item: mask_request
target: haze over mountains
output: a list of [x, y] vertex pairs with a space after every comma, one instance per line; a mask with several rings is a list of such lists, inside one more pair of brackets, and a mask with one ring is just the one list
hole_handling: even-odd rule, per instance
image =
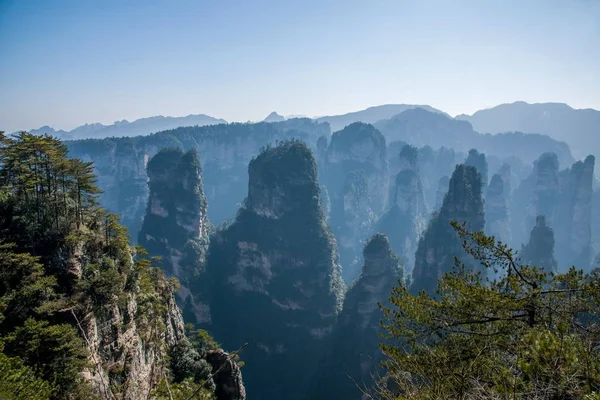
[[463, 114], [456, 116], [456, 119], [469, 121], [478, 132], [485, 133], [495, 133], [511, 131], [516, 131], [545, 134], [555, 139], [567, 142], [576, 156], [583, 156], [589, 152], [596, 153], [600, 146], [600, 111], [592, 109], [574, 109], [565, 103], [539, 103], [531, 104], [521, 101], [508, 104], [502, 104], [489, 109], [477, 111], [471, 116]]
[[134, 121], [130, 122], [126, 120], [118, 121], [111, 125], [105, 125], [98, 123], [84, 124], [70, 131], [56, 130], [52, 127], [46, 126], [31, 130], [30, 133], [35, 134], [50, 134], [64, 140], [72, 140], [94, 138], [133, 136], [143, 135], [163, 130], [173, 129], [182, 126], [201, 126], [227, 123], [227, 121], [202, 114], [180, 117], [156, 116], [138, 119]]
[[[316, 117], [312, 119], [321, 122], [328, 122], [333, 133], [354, 122], [361, 122], [375, 124], [382, 130], [398, 121], [398, 115], [408, 110], [419, 108], [445, 116], [440, 121], [453, 119], [467, 122], [472, 126], [462, 125], [462, 130], [493, 134], [509, 132], [532, 133], [546, 135], [558, 141], [562, 141], [568, 144], [574, 156], [579, 158], [591, 153], [596, 154], [600, 148], [600, 111], [592, 109], [574, 109], [565, 103], [539, 103], [531, 104], [521, 101], [508, 104], [502, 104], [489, 109], [480, 110], [471, 115], [461, 114], [453, 118], [445, 112], [427, 105], [391, 104], [370, 107], [366, 109], [339, 115]], [[130, 122], [125, 120], [116, 122], [110, 126], [96, 123], [82, 125], [70, 131], [56, 130], [52, 127], [45, 126], [29, 131], [35, 134], [50, 134], [63, 140], [146, 135], [152, 133], [184, 126], [203, 126], [227, 123], [226, 120], [202, 114], [181, 117], [169, 117], [159, 116], [143, 118]], [[294, 114], [286, 117], [274, 111], [263, 120], [267, 122], [277, 122], [298, 117]], [[442, 134], [432, 128], [431, 136]], [[441, 139], [441, 144], [449, 138], [445, 137]]]

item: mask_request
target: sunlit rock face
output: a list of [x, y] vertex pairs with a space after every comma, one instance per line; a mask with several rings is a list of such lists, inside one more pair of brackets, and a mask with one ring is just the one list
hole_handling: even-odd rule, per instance
[[343, 310], [340, 315], [328, 349], [316, 374], [309, 398], [314, 399], [331, 399], [334, 392], [337, 399], [361, 399], [361, 386], [357, 386], [355, 382], [368, 386], [373, 384], [373, 377], [382, 371], [378, 368], [382, 355], [377, 343], [381, 340], [378, 335], [381, 331], [380, 324], [383, 314], [377, 305], [381, 303], [386, 304], [393, 287], [403, 279], [403, 270], [399, 259], [393, 251], [385, 234], [378, 233], [368, 240], [363, 252], [364, 262], [361, 275], [348, 291], [344, 300]]
[[413, 273], [412, 291], [417, 292], [423, 290], [433, 294], [437, 285], [437, 281], [444, 273], [449, 272], [454, 263], [454, 257], [458, 257], [468, 266], [472, 268], [479, 268], [478, 263], [468, 256], [462, 247], [462, 243], [455, 231], [450, 224], [451, 220], [466, 224], [467, 229], [474, 231], [482, 231], [485, 223], [481, 181], [480, 175], [474, 167], [462, 165], [456, 166], [449, 183], [449, 188], [439, 212], [434, 215], [418, 244]]
[[557, 239], [556, 254], [560, 270], [565, 271], [570, 267], [574, 266], [587, 271], [590, 267], [594, 256], [596, 252], [592, 245], [592, 208], [595, 159], [591, 154], [583, 161], [578, 161], [569, 168], [560, 172], [559, 176], [560, 186], [560, 199], [556, 212], [554, 225]]
[[485, 215], [486, 223], [486, 233], [495, 237], [505, 243], [511, 243], [511, 238], [509, 222], [509, 211], [507, 205], [503, 179], [500, 174], [495, 174], [492, 178], [488, 187], [487, 186], [486, 203], [486, 211]]
[[414, 264], [414, 256], [419, 238], [425, 229], [428, 211], [426, 206], [422, 184], [417, 164], [417, 155], [416, 148], [404, 146], [410, 150], [403, 152], [410, 154], [409, 161], [404, 164], [406, 168], [397, 174], [390, 196], [390, 209], [382, 216], [377, 225], [377, 231], [385, 233], [389, 238], [392, 248], [400, 257], [408, 272], [412, 271]]
[[327, 152], [327, 160], [322, 181], [327, 187], [331, 205], [330, 225], [338, 241], [340, 261], [343, 266], [343, 277], [346, 282], [350, 282], [360, 274], [360, 251], [373, 229], [374, 224], [383, 213], [387, 204], [389, 188], [389, 173], [385, 139], [372, 125], [361, 123], [354, 123], [333, 134]]
[[161, 268], [170, 276], [176, 277], [181, 285], [178, 296], [186, 321], [198, 324], [208, 324], [211, 320], [206, 292], [208, 289], [204, 272], [205, 255], [208, 242], [209, 223], [207, 213], [208, 207], [202, 184], [202, 173], [197, 153], [192, 150], [185, 153], [179, 149], [163, 149], [148, 162], [147, 170], [149, 179], [149, 195], [147, 208], [138, 241], [152, 256], [161, 257]]
[[327, 225], [321, 204], [316, 164], [310, 151], [303, 143], [292, 141], [267, 149], [250, 162], [248, 169], [249, 176], [248, 195], [234, 222], [215, 234], [210, 243], [207, 261], [207, 269], [212, 281], [211, 298], [212, 329], [215, 335], [227, 348], [236, 348], [248, 341], [248, 346], [244, 351], [244, 379], [249, 397], [263, 399], [298, 399], [305, 395], [302, 388], [307, 388], [321, 356], [335, 327], [337, 315], [341, 308], [344, 287], [337, 262], [336, 242]]
[[520, 257], [523, 263], [538, 267], [543, 268], [548, 272], [556, 272], [558, 264], [554, 256], [555, 239], [553, 229], [547, 225], [546, 219], [542, 214], [536, 218], [536, 223], [531, 232], [529, 240], [527, 244], [523, 246]]
[[71, 156], [87, 161], [93, 161], [98, 179], [98, 185], [103, 191], [100, 200], [102, 206], [121, 216], [121, 221], [128, 229], [133, 238], [137, 238], [144, 216], [149, 194], [147, 182], [146, 166], [149, 160], [163, 148], [176, 147], [185, 151], [194, 150], [198, 152], [203, 171], [205, 194], [210, 204], [210, 218], [213, 223], [218, 224], [232, 218], [246, 194], [248, 162], [259, 153], [262, 147], [279, 140], [295, 138], [314, 144], [320, 136], [329, 136], [330, 132], [328, 123], [318, 123], [305, 117], [281, 122], [246, 124], [234, 123], [209, 126], [198, 126], [182, 127], [145, 136], [122, 138], [90, 139], [66, 142]]

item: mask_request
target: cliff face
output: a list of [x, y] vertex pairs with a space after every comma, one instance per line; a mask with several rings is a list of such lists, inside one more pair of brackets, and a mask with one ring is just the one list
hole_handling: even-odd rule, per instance
[[99, 187], [104, 191], [99, 200], [104, 207], [122, 216], [122, 222], [135, 238], [140, 230], [148, 197], [146, 166], [149, 160], [162, 148], [177, 147], [185, 151], [196, 150], [200, 156], [203, 171], [205, 195], [211, 204], [210, 219], [217, 224], [226, 220], [234, 215], [240, 201], [244, 198], [247, 181], [246, 167], [251, 158], [259, 153], [262, 146], [275, 141], [293, 138], [304, 140], [308, 143], [316, 143], [318, 136], [329, 135], [328, 124], [312, 122], [309, 118], [287, 120], [283, 122], [248, 124], [225, 124], [201, 127], [197, 126], [179, 128], [150, 135], [131, 138], [113, 138], [73, 141], [67, 142], [71, 156], [94, 162]]
[[486, 205], [486, 211], [485, 215], [486, 221], [486, 234], [494, 236], [505, 243], [511, 243], [511, 238], [509, 222], [509, 214], [505, 195], [504, 182], [502, 178], [499, 174], [495, 174], [492, 178], [488, 187], [487, 186]]
[[411, 290], [417, 292], [424, 290], [430, 293], [434, 293], [437, 286], [437, 280], [445, 273], [450, 271], [454, 263], [454, 257], [458, 257], [468, 266], [477, 267], [477, 263], [467, 256], [456, 233], [450, 224], [451, 221], [464, 222], [470, 231], [482, 231], [484, 227], [484, 203], [482, 199], [480, 175], [474, 167], [458, 165], [454, 171], [450, 180], [448, 192], [444, 198], [440, 212], [434, 215], [419, 243], [415, 257], [415, 266], [413, 272], [413, 282]]
[[315, 383], [311, 393], [310, 399], [361, 399], [361, 391], [372, 384], [373, 376], [380, 372], [379, 363], [383, 358], [378, 346], [381, 320], [383, 315], [378, 306], [379, 303], [387, 303], [393, 287], [404, 277], [399, 259], [393, 251], [385, 234], [377, 233], [368, 241], [363, 251], [364, 263], [362, 273], [348, 291], [344, 300], [343, 310], [340, 315], [331, 341], [329, 350], [322, 362], [315, 379]]
[[541, 215], [536, 218], [536, 224], [532, 230], [530, 236], [528, 243], [522, 248], [521, 255], [521, 262], [542, 268], [549, 272], [557, 270], [557, 262], [554, 256], [554, 250], [555, 242], [553, 229], [546, 224], [546, 218]]
[[168, 275], [176, 277], [181, 285], [178, 293], [187, 322], [201, 324], [210, 323], [210, 315], [206, 298], [202, 298], [206, 292], [204, 272], [205, 255], [208, 244], [209, 223], [207, 213], [207, 202], [203, 192], [201, 170], [197, 154], [193, 149], [186, 153], [178, 149], [163, 149], [148, 162], [147, 168], [149, 180], [149, 198], [145, 217], [137, 241], [153, 256], [161, 257], [161, 267]]
[[391, 207], [382, 217], [378, 223], [378, 231], [388, 235], [391, 245], [395, 252], [399, 255], [408, 272], [412, 271], [414, 264], [414, 256], [419, 238], [426, 227], [427, 209], [424, 198], [422, 185], [418, 170], [414, 169], [406, 169], [397, 174], [395, 181], [395, 189], [390, 200]]
[[250, 397], [269, 399], [281, 398], [296, 399], [303, 397], [302, 388], [306, 388], [333, 331], [344, 288], [340, 275], [340, 268], [336, 261], [336, 243], [326, 224], [322, 209], [315, 161], [309, 149], [300, 142], [284, 142], [276, 147], [267, 149], [251, 162], [248, 168], [249, 178], [248, 194], [245, 204], [232, 224], [216, 234], [210, 244], [207, 262], [207, 270], [213, 282], [211, 309], [214, 335], [229, 348], [236, 348], [247, 342], [243, 357], [248, 366], [244, 368], [244, 380]]
[[[188, 384], [207, 382], [202, 394], [208, 396], [213, 388], [209, 365], [191, 345], [185, 335], [182, 315], [174, 300], [176, 281], [168, 280], [145, 251], [129, 245], [127, 232], [117, 217], [98, 206], [95, 200], [98, 191], [90, 163], [66, 157], [67, 149], [59, 140], [22, 133], [12, 138], [1, 137], [0, 158], [5, 161], [0, 166], [0, 230], [3, 240], [0, 244], [1, 308], [0, 340], [3, 354], [20, 360], [31, 368], [31, 374], [51, 384], [52, 399], [98, 398], [103, 399], [125, 399], [162, 398], [157, 392], [169, 382], [175, 387], [188, 378]], [[182, 183], [195, 182], [199, 176], [186, 170], [179, 173]], [[19, 156], [31, 161], [24, 164], [13, 161], [17, 149]], [[186, 215], [185, 210], [179, 210], [179, 216]], [[38, 185], [24, 185], [34, 180]], [[197, 218], [195, 210], [188, 213]]]
[[[553, 221], [558, 203], [560, 190], [558, 174], [559, 172], [559, 165], [557, 156], [553, 153], [545, 153], [540, 156], [537, 164], [535, 185], [533, 195], [532, 206], [529, 215], [530, 220], [535, 221], [538, 215], [544, 215], [548, 221]], [[529, 225], [533, 226], [534, 222]]]
[[[81, 324], [86, 333], [90, 367], [83, 371], [84, 377], [103, 398], [112, 398], [105, 388], [112, 387], [112, 393], [119, 396], [118, 398], [136, 400], [148, 397], [152, 390], [168, 373], [169, 364], [166, 358], [168, 349], [173, 347], [181, 340], [185, 340], [185, 333], [183, 319], [174, 299], [172, 292], [165, 282], [156, 281], [158, 298], [162, 307], [147, 309], [142, 295], [128, 294], [124, 305], [115, 304], [102, 310], [89, 309], [82, 319]], [[103, 367], [100, 371], [95, 365], [97, 361]], [[114, 390], [115, 386], [121, 389]]]
[[557, 245], [556, 250], [557, 259], [561, 269], [565, 270], [572, 266], [576, 266], [586, 271], [590, 268], [595, 252], [592, 243], [592, 205], [595, 158], [589, 155], [583, 162], [579, 161], [559, 174], [560, 188], [560, 198], [557, 206], [555, 221]]
[[481, 176], [481, 181], [484, 188], [488, 186], [488, 165], [485, 154], [481, 153], [475, 149], [471, 149], [469, 152], [467, 157], [465, 161], [465, 165], [475, 167]]
[[385, 139], [373, 126], [361, 123], [354, 123], [339, 131], [334, 133], [327, 151], [327, 163], [324, 172], [323, 183], [327, 186], [332, 208], [330, 222], [339, 244], [340, 259], [343, 266], [343, 274], [345, 282], [350, 282], [360, 274], [359, 250], [371, 231], [371, 227], [382, 214], [386, 206], [388, 193], [388, 166]]

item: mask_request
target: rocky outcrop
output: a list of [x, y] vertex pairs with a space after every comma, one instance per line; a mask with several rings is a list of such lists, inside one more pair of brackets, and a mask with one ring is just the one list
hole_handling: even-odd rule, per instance
[[511, 239], [509, 221], [509, 213], [505, 196], [504, 182], [502, 177], [498, 174], [495, 174], [492, 178], [488, 187], [487, 186], [486, 203], [486, 210], [485, 214], [486, 222], [486, 233], [495, 237], [505, 243], [510, 243]]
[[218, 350], [208, 350], [206, 357], [206, 361], [211, 365], [212, 369], [213, 378], [215, 385], [215, 394], [216, 400], [246, 400], [246, 392], [243, 383], [241, 371], [239, 365], [234, 361], [232, 356], [221, 349]]
[[536, 218], [536, 224], [532, 230], [528, 242], [522, 249], [520, 258], [523, 263], [542, 268], [549, 272], [557, 272], [557, 262], [554, 256], [554, 251], [555, 241], [553, 229], [546, 224], [546, 219], [542, 214]]
[[470, 149], [467, 157], [465, 161], [465, 165], [475, 167], [481, 176], [481, 182], [484, 188], [488, 186], [488, 165], [485, 154], [481, 153], [475, 149]]
[[[162, 284], [157, 294], [165, 309], [157, 314], [143, 313], [139, 310], [140, 297], [134, 294], [128, 294], [124, 305], [114, 305], [108, 309], [91, 311], [82, 320], [82, 326], [86, 333], [90, 367], [84, 371], [84, 377], [103, 398], [110, 399], [107, 387], [119, 387], [118, 391], [112, 390], [114, 394], [118, 393], [120, 399], [136, 400], [147, 397], [155, 386], [167, 373], [168, 362], [166, 362], [167, 350], [185, 337], [183, 318], [167, 285]], [[97, 363], [102, 366], [101, 370], [97, 367]]]
[[332, 334], [341, 304], [344, 288], [336, 258], [336, 243], [326, 224], [322, 209], [315, 161], [309, 149], [303, 143], [292, 141], [267, 149], [250, 162], [248, 169], [249, 178], [248, 195], [234, 222], [215, 235], [210, 244], [206, 267], [212, 282], [211, 298], [212, 330], [219, 341], [229, 348], [236, 348], [244, 343], [248, 343], [243, 355], [245, 363], [244, 378], [248, 395], [252, 398], [273, 399], [298, 399], [303, 396], [302, 389], [307, 387]]
[[205, 294], [207, 289], [204, 274], [205, 255], [208, 244], [209, 223], [207, 213], [207, 202], [203, 191], [201, 169], [197, 154], [193, 149], [184, 154], [180, 149], [163, 149], [149, 161], [147, 167], [150, 192], [145, 218], [137, 241], [153, 256], [161, 257], [161, 267], [168, 275], [176, 277], [181, 285], [178, 295], [187, 321], [197, 324], [206, 324], [210, 322], [210, 314]]
[[592, 209], [593, 187], [595, 160], [594, 156], [589, 156], [583, 161], [578, 161], [569, 168], [560, 172], [559, 176], [560, 186], [560, 197], [555, 214], [556, 240], [557, 238], [556, 254], [560, 269], [565, 271], [573, 265], [588, 272], [596, 251], [592, 248]]
[[424, 198], [422, 185], [418, 170], [414, 168], [406, 169], [397, 174], [395, 181], [394, 190], [390, 199], [391, 208], [382, 217], [378, 223], [377, 230], [386, 234], [389, 238], [392, 248], [400, 257], [408, 272], [412, 271], [414, 264], [414, 256], [420, 236], [426, 228], [427, 210]]
[[343, 268], [343, 277], [346, 282], [350, 282], [360, 274], [360, 250], [371, 232], [371, 227], [383, 213], [386, 206], [388, 194], [388, 166], [385, 139], [371, 124], [355, 123], [333, 134], [327, 153], [327, 163], [322, 181], [327, 186], [332, 206], [330, 222], [334, 233], [338, 239], [340, 258]]
[[481, 192], [482, 187], [480, 175], [474, 167], [462, 165], [456, 167], [450, 180], [448, 193], [446, 194], [440, 211], [433, 216], [424, 234], [420, 239], [415, 257], [415, 266], [413, 272], [413, 281], [411, 290], [417, 292], [424, 290], [429, 293], [433, 294], [437, 286], [437, 280], [445, 273], [450, 271], [454, 263], [454, 257], [458, 257], [465, 265], [478, 269], [478, 264], [468, 256], [462, 247], [462, 243], [450, 222], [466, 223], [466, 227], [471, 231], [482, 231], [484, 227], [484, 205]]
[[94, 162], [95, 172], [98, 178], [98, 185], [103, 191], [100, 197], [101, 206], [121, 216], [121, 220], [135, 239], [140, 229], [148, 199], [148, 190], [146, 168], [148, 161], [163, 148], [178, 147], [184, 151], [197, 150], [202, 165], [205, 194], [211, 206], [209, 213], [210, 220], [217, 225], [234, 216], [239, 204], [244, 199], [247, 182], [247, 165], [251, 158], [257, 155], [262, 147], [275, 141], [295, 138], [314, 144], [319, 136], [329, 136], [329, 126], [325, 123], [317, 123], [307, 118], [302, 118], [270, 123], [242, 124], [238, 123], [209, 126], [189, 126], [161, 132], [147, 136], [141, 136], [129, 138], [111, 138], [65, 142], [69, 148], [70, 156]]
[[361, 399], [361, 389], [366, 389], [373, 384], [372, 378], [380, 372], [379, 363], [383, 357], [377, 344], [380, 340], [378, 335], [381, 331], [380, 320], [384, 317], [378, 306], [379, 303], [387, 303], [392, 290], [403, 278], [402, 266], [399, 259], [393, 251], [385, 234], [377, 233], [368, 241], [363, 251], [364, 263], [361, 275], [348, 291], [344, 300], [343, 310], [339, 317], [329, 350], [316, 374], [315, 383], [311, 393], [310, 399], [331, 399], [334, 392], [337, 399]]

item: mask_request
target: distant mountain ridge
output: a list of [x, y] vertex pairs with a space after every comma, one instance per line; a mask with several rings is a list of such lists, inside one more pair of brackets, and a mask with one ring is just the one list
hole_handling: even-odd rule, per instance
[[510, 131], [518, 131], [545, 134], [555, 139], [567, 142], [578, 159], [592, 152], [597, 154], [600, 149], [600, 111], [592, 109], [575, 109], [564, 103], [536, 103], [532, 104], [521, 101], [512, 103], [499, 105], [492, 108], [478, 111], [471, 116], [463, 114], [456, 116], [456, 119], [469, 121], [476, 131], [484, 133], [498, 133]]
[[99, 123], [85, 124], [78, 127], [70, 131], [58, 130], [48, 126], [44, 126], [38, 129], [31, 130], [30, 133], [35, 134], [50, 134], [62, 140], [67, 140], [88, 139], [92, 138], [99, 139], [107, 137], [117, 137], [146, 135], [157, 132], [177, 128], [183, 126], [201, 126], [222, 124], [228, 122], [224, 120], [216, 118], [203, 114], [192, 114], [184, 117], [172, 117], [156, 116], [138, 119], [134, 121], [130, 122], [126, 120], [118, 121], [111, 125], [104, 125]]
[[330, 124], [332, 132], [340, 130], [351, 123], [358, 122], [370, 123], [373, 124], [381, 120], [389, 119], [403, 112], [411, 109], [420, 108], [424, 109], [430, 112], [439, 113], [449, 117], [449, 115], [442, 111], [427, 105], [397, 104], [387, 104], [385, 105], [375, 106], [362, 110], [341, 115], [326, 116], [315, 118], [318, 122], [327, 122]]

